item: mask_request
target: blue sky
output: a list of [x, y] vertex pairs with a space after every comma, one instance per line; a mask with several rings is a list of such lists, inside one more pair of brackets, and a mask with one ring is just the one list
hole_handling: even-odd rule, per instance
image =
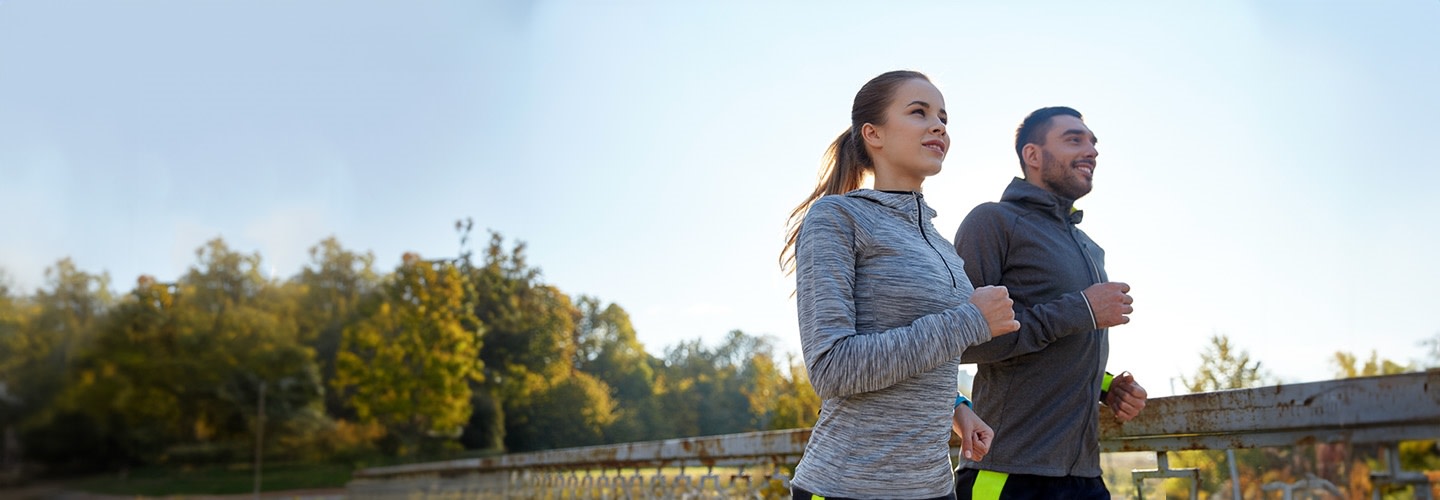
[[593, 295], [627, 308], [645, 346], [655, 353], [683, 339], [717, 340], [731, 329], [775, 336], [783, 350], [798, 352], [792, 280], [775, 264], [788, 212], [813, 185], [822, 150], [846, 125], [853, 92], [875, 74], [901, 68], [925, 71], [946, 95], [953, 144], [943, 172], [925, 185], [941, 234], [951, 234], [970, 207], [994, 199], [1017, 170], [1013, 128], [1028, 111], [1053, 104], [1077, 107], [1101, 140], [1095, 190], [1078, 204], [1088, 213], [1082, 227], [1106, 249], [1111, 278], [1130, 282], [1137, 302], [1132, 324], [1112, 330], [1111, 368], [1132, 370], [1154, 395], [1170, 394], [1170, 379], [1192, 372], [1209, 334], [1224, 333], [1287, 382], [1328, 378], [1335, 350], [1418, 360], [1421, 340], [1440, 334], [1433, 291], [1440, 278], [1440, 228], [1428, 211], [1440, 196], [1440, 163], [1433, 147], [1440, 113], [1440, 1], [1113, 2], [1098, 6], [1067, 2], [641, 2], [68, 1], [0, 0], [0, 268], [26, 291], [42, 285], [44, 268], [69, 255], [83, 270], [108, 271], [121, 291], [142, 273], [173, 280], [194, 262], [194, 249], [217, 235], [241, 251], [258, 251], [279, 278], [299, 272], [310, 246], [333, 234], [348, 248], [375, 251], [380, 269], [390, 270], [407, 250], [438, 258], [456, 254], [455, 219], [466, 217], [528, 245], [531, 262], [567, 293]]

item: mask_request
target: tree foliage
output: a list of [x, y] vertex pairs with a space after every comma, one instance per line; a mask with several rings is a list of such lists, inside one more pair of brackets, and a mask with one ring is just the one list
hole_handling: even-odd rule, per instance
[[367, 307], [363, 319], [345, 329], [336, 362], [336, 374], [331, 386], [343, 395], [362, 421], [380, 422], [398, 441], [397, 453], [406, 454], [420, 450], [431, 438], [446, 439], [456, 438], [470, 417], [471, 381], [481, 380], [481, 333], [466, 326], [475, 324], [466, 300], [460, 272], [452, 263], [427, 261], [408, 253], [382, 291]]
[[[71, 364], [61, 400], [29, 429], [50, 446], [31, 450], [40, 454], [76, 454], [91, 449], [108, 450], [110, 461], [165, 461], [177, 455], [196, 454], [217, 458], [238, 454], [258, 418], [258, 393], [262, 385], [271, 389], [265, 415], [281, 429], [294, 420], [323, 418], [318, 405], [323, 390], [312, 352], [298, 343], [293, 323], [273, 312], [279, 297], [273, 283], [261, 277], [259, 256], [233, 252], [217, 238], [197, 251], [198, 262], [177, 283], [161, 283], [149, 277], [140, 277], [134, 290], [99, 322], [92, 345]], [[91, 435], [66, 439], [62, 427], [83, 423]]]
[[[358, 319], [360, 304], [379, 287], [380, 279], [374, 269], [374, 254], [367, 252], [362, 254], [344, 248], [336, 238], [329, 237], [309, 249], [310, 261], [289, 284], [293, 307], [289, 313], [295, 318], [300, 342], [314, 350], [321, 375], [327, 381], [335, 377], [335, 360], [338, 353], [344, 328]], [[329, 414], [344, 418], [354, 418], [353, 413], [335, 390], [326, 393], [325, 408]]]
[[1261, 361], [1252, 360], [1248, 352], [1232, 345], [1227, 335], [1215, 334], [1210, 338], [1210, 342], [1201, 354], [1201, 364], [1191, 377], [1182, 377], [1183, 384], [1191, 393], [1245, 388], [1258, 386], [1267, 382], [1271, 378], [1261, 367]]
[[711, 346], [696, 338], [668, 347], [661, 358], [646, 351], [625, 308], [590, 296], [573, 297], [542, 279], [542, 271], [528, 262], [524, 242], [508, 242], [494, 231], [474, 253], [469, 248], [471, 220], [457, 222], [461, 245], [458, 258], [428, 261], [410, 253], [390, 272], [377, 273], [373, 254], [346, 249], [332, 236], [310, 247], [310, 261], [290, 279], [266, 278], [261, 255], [232, 249], [218, 237], [197, 249], [192, 267], [172, 283], [142, 275], [125, 294], [112, 294], [108, 275], [85, 272], [64, 258], [47, 271], [45, 285], [31, 294], [19, 293], [0, 272], [0, 427], [19, 429], [27, 457], [53, 464], [127, 465], [168, 462], [244, 461], [253, 456], [256, 432], [264, 432], [267, 453], [300, 458], [352, 456], [354, 452], [431, 453], [454, 447], [518, 451], [807, 426], [813, 424], [820, 404], [798, 362], [777, 359], [773, 338], [733, 331]]
[[1403, 364], [1387, 359], [1379, 358], [1377, 352], [1372, 350], [1368, 359], [1361, 363], [1355, 355], [1349, 352], [1337, 351], [1331, 361], [1332, 365], [1336, 368], [1336, 378], [1349, 378], [1406, 373], [1415, 370], [1415, 366], [1411, 364]]

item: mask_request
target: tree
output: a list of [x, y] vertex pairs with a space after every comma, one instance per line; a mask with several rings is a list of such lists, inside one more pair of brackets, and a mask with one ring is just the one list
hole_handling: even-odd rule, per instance
[[29, 314], [22, 298], [14, 295], [8, 275], [0, 268], [0, 430], [7, 429], [18, 422], [22, 412], [20, 404], [21, 400], [12, 393], [19, 389], [20, 381], [24, 378], [23, 369], [27, 364], [31, 340], [26, 333], [26, 321]]
[[466, 327], [476, 324], [466, 301], [462, 274], [453, 263], [426, 261], [409, 252], [378, 295], [364, 309], [364, 319], [346, 328], [336, 362], [335, 389], [343, 395], [362, 421], [381, 423], [396, 440], [395, 451], [403, 456], [457, 438], [471, 415], [471, 381], [482, 381], [481, 332]]
[[608, 387], [617, 407], [614, 423], [605, 430], [606, 442], [630, 442], [658, 438], [656, 432], [662, 420], [655, 397], [655, 382], [654, 367], [659, 361], [646, 352], [638, 340], [628, 315], [624, 309], [613, 303], [601, 308], [598, 298], [581, 296], [578, 302], [580, 320], [576, 323], [574, 343], [576, 347], [574, 364], [576, 369], [594, 376]]
[[[1380, 448], [1373, 444], [1363, 444], [1351, 445], [1343, 443], [1320, 445], [1320, 465], [1336, 477], [1357, 477], [1362, 478], [1351, 485], [1352, 492], [1361, 495], [1371, 487], [1368, 472], [1375, 467], [1385, 467], [1377, 461], [1372, 461], [1356, 459], [1351, 461], [1350, 457], [1375, 457]], [[1376, 351], [1372, 350], [1368, 359], [1361, 363], [1356, 355], [1338, 350], [1330, 361], [1336, 370], [1336, 377], [1341, 379], [1406, 373], [1416, 370], [1415, 363], [1403, 364], [1387, 359], [1379, 358]], [[1440, 466], [1440, 459], [1435, 440], [1399, 442], [1398, 450], [1403, 467], [1409, 470], [1432, 470]]]
[[19, 388], [20, 381], [24, 378], [21, 368], [27, 364], [23, 353], [28, 351], [29, 339], [25, 331], [26, 319], [29, 314], [23, 300], [13, 294], [10, 279], [3, 269], [0, 269], [0, 457], [10, 457], [15, 451], [8, 448], [9, 440], [5, 438], [11, 435], [12, 430], [27, 413], [22, 405], [23, 401], [11, 393]]
[[1188, 378], [1182, 377], [1182, 382], [1189, 391], [1193, 393], [1253, 387], [1266, 383], [1271, 377], [1262, 369], [1259, 361], [1252, 361], [1248, 352], [1234, 347], [1226, 335], [1220, 334], [1211, 336], [1210, 343], [1201, 354], [1201, 364], [1193, 376]]
[[542, 400], [543, 393], [554, 388], [573, 371], [575, 322], [580, 314], [565, 293], [540, 281], [541, 271], [527, 264], [524, 242], [517, 242], [507, 252], [502, 235], [492, 232], [481, 263], [476, 266], [465, 246], [470, 224], [462, 223], [456, 225], [462, 235], [461, 268], [466, 278], [476, 320], [485, 325], [485, 344], [479, 353], [485, 370], [482, 384], [475, 384], [476, 402], [486, 408], [468, 423], [462, 440], [468, 447], [495, 448], [504, 447], [511, 450], [537, 449], [538, 444], [526, 443], [527, 416], [536, 414], [530, 407]]
[[[359, 253], [344, 249], [334, 236], [323, 240], [309, 249], [310, 263], [289, 283], [297, 297], [294, 310], [290, 312], [297, 320], [299, 340], [314, 350], [322, 378], [328, 386], [333, 380], [335, 375], [335, 360], [345, 326], [357, 320], [360, 302], [378, 287], [380, 280], [373, 268], [374, 256], [371, 252]], [[326, 393], [325, 406], [327, 413], [334, 416], [354, 417], [346, 414], [348, 407], [335, 390]]]
[[20, 430], [26, 453], [32, 456], [43, 455], [47, 441], [36, 437], [50, 427], [52, 409], [58, 395], [64, 387], [67, 374], [92, 341], [98, 324], [108, 312], [112, 302], [108, 275], [87, 273], [78, 269], [72, 260], [65, 258], [45, 270], [46, 285], [28, 299], [12, 296], [7, 281], [0, 316], [0, 381], [5, 387], [4, 415], [0, 417], [0, 425], [16, 425]]
[[[1201, 354], [1201, 363], [1192, 377], [1181, 377], [1185, 387], [1193, 393], [1249, 388], [1265, 384], [1271, 377], [1261, 369], [1261, 361], [1252, 361], [1248, 352], [1233, 345], [1225, 334], [1215, 334], [1210, 339], [1210, 343]], [[1288, 450], [1247, 449], [1234, 451], [1238, 471], [1242, 472], [1244, 497], [1261, 496], [1260, 484], [1276, 478], [1272, 474], [1288, 461]], [[1201, 483], [1212, 491], [1229, 490], [1227, 454], [1219, 450], [1178, 452], [1176, 458], [1179, 466], [1199, 468], [1202, 475]], [[1169, 494], [1182, 495], [1187, 485], [1169, 482]]]
[[667, 350], [664, 365], [657, 376], [661, 410], [672, 426], [674, 435], [664, 437], [711, 435], [749, 431], [760, 428], [761, 414], [756, 412], [746, 391], [754, 390], [745, 387], [747, 383], [762, 382], [773, 393], [772, 378], [777, 371], [767, 368], [762, 374], [753, 363], [757, 357], [763, 360], [772, 359], [773, 346], [768, 338], [751, 336], [734, 329], [716, 349], [707, 348], [699, 339], [682, 342]]
[[803, 362], [791, 355], [788, 359], [789, 374], [784, 380], [784, 385], [775, 404], [774, 417], [771, 421], [770, 429], [786, 429], [812, 427], [818, 418], [821, 400], [811, 385]]
[[[100, 448], [114, 450], [114, 458], [132, 462], [222, 460], [250, 450], [260, 386], [267, 387], [266, 420], [280, 430], [295, 429], [295, 421], [324, 419], [319, 407], [323, 390], [311, 351], [298, 343], [293, 322], [275, 312], [284, 298], [260, 272], [260, 255], [235, 253], [218, 237], [197, 250], [197, 263], [177, 283], [162, 283], [143, 275], [132, 292], [101, 324], [94, 346], [74, 365], [62, 401], [51, 421], [83, 425], [94, 434]], [[269, 437], [284, 437], [284, 432], [268, 432]]]
[[543, 379], [535, 381], [540, 387], [533, 391], [533, 400], [520, 404], [507, 401], [507, 413], [516, 424], [508, 427], [506, 437], [507, 445], [511, 451], [526, 451], [596, 445], [605, 443], [605, 430], [616, 422], [615, 404], [609, 394], [610, 388], [590, 374], [574, 371], [557, 380]]
[[1415, 370], [1414, 364], [1403, 364], [1386, 359], [1379, 359], [1376, 351], [1372, 350], [1369, 358], [1362, 366], [1354, 354], [1341, 351], [1336, 352], [1331, 362], [1336, 367], [1336, 378], [1349, 378], [1406, 373]]
[[1440, 332], [1437, 332], [1433, 337], [1421, 341], [1420, 345], [1424, 350], [1426, 357], [1420, 363], [1423, 367], [1430, 368], [1440, 367]]

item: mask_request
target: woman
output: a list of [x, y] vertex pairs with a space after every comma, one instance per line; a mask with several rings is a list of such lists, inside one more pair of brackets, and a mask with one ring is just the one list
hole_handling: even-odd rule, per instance
[[[1019, 329], [1004, 287], [972, 288], [953, 247], [931, 225], [935, 213], [924, 201], [921, 190], [924, 179], [939, 173], [950, 144], [943, 95], [922, 73], [896, 70], [876, 77], [862, 87], [853, 101], [850, 127], [829, 147], [819, 186], [791, 213], [789, 233], [780, 263], [796, 273], [801, 345], [812, 385], [823, 401], [821, 412], [792, 481], [794, 498], [954, 498], [948, 450], [949, 432], [975, 416], [969, 409], [953, 406], [960, 353], [967, 347]], [[873, 189], [858, 189], [867, 175], [873, 176]]]

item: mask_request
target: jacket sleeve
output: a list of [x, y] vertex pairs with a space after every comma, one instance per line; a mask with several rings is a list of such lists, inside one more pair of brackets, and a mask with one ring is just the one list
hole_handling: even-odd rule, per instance
[[[1015, 301], [1016, 320], [1020, 323], [1020, 330], [966, 350], [961, 357], [963, 363], [993, 363], [1039, 351], [1059, 339], [1069, 335], [1095, 330], [1095, 324], [1090, 308], [1081, 291], [1074, 291], [1048, 302], [1026, 306], [1019, 300]], [[968, 215], [958, 229], [954, 240], [957, 253], [964, 259], [966, 273], [974, 287], [1001, 285], [1016, 215], [1005, 214], [997, 204], [989, 203], [979, 206]]]
[[905, 379], [930, 370], [957, 357], [965, 348], [990, 339], [988, 326], [978, 309], [970, 304], [920, 317], [909, 325], [881, 332], [860, 333], [856, 332], [856, 309], [853, 297], [860, 234], [854, 218], [835, 202], [822, 198], [808, 211], [796, 244], [797, 301], [802, 350], [812, 386], [823, 400], [883, 389]]

